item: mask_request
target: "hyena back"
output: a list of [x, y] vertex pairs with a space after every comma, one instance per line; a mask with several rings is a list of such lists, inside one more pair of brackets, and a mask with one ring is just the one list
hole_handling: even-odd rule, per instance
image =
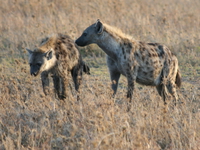
[[156, 86], [157, 90], [159, 94], [163, 99], [166, 105], [166, 97], [169, 93], [173, 96], [175, 101], [178, 99], [176, 88], [181, 86], [181, 77], [178, 65], [178, 61], [175, 55], [164, 45], [157, 43], [147, 43], [134, 40], [133, 38], [123, 33], [119, 30], [115, 28], [103, 23], [98, 19], [97, 22], [93, 24], [84, 30], [81, 36], [75, 41], [77, 45], [81, 46], [85, 46], [89, 44], [96, 43], [107, 55], [107, 65], [110, 73], [110, 77], [112, 82], [112, 89], [114, 90], [114, 94], [116, 94], [119, 79], [121, 74], [127, 77], [128, 87], [127, 96], [131, 102], [132, 98], [135, 81], [140, 84], [152, 86]]
[[82, 73], [83, 71], [89, 74], [89, 67], [83, 62], [80, 54], [74, 42], [68, 35], [58, 34], [54, 34], [54, 35], [47, 37], [41, 41], [40, 45], [34, 51], [27, 49], [29, 53], [30, 74], [36, 76], [41, 73], [41, 78], [43, 87], [43, 91], [47, 96], [49, 93], [49, 75], [51, 75], [53, 79], [54, 86], [55, 92], [60, 100], [66, 98], [66, 88], [68, 85], [68, 78], [70, 73], [72, 77], [74, 82], [76, 91], [79, 91], [79, 87], [81, 83], [82, 79]]

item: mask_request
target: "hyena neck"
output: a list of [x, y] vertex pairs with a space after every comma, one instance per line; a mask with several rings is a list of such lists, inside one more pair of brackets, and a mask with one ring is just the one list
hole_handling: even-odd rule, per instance
[[112, 36], [106, 33], [105, 32], [101, 39], [97, 44], [108, 56], [114, 60], [117, 60], [119, 51], [120, 49], [120, 44], [113, 38], [112, 37]]
[[56, 60], [57, 60], [55, 55], [53, 55], [53, 56], [49, 61], [48, 59], [46, 65], [45, 70], [49, 70], [53, 68], [56, 64]]

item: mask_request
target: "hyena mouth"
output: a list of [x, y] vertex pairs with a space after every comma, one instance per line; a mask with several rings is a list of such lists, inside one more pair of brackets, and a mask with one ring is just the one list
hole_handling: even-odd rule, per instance
[[35, 78], [38, 74], [38, 72], [33, 72], [35, 73], [31, 73], [31, 76], [35, 76]]

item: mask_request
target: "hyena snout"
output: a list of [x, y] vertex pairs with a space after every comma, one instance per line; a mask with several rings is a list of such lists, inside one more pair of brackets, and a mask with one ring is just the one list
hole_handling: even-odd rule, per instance
[[82, 39], [82, 37], [78, 38], [75, 42], [78, 46], [86, 46], [87, 45]]
[[78, 46], [82, 46], [82, 47], [93, 43], [92, 39], [91, 41], [91, 36], [87, 34], [83, 33], [75, 42]]
[[39, 74], [41, 66], [40, 64], [34, 65], [30, 64], [30, 74], [36, 76]]

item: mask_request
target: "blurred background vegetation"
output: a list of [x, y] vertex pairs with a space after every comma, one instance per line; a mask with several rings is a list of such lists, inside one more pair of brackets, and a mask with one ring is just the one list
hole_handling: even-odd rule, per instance
[[[25, 62], [27, 59], [27, 55], [24, 47], [33, 48], [37, 45], [39, 40], [44, 37], [55, 32], [59, 32], [69, 34], [74, 39], [81, 35], [82, 31], [88, 26], [93, 23], [99, 18], [106, 23], [117, 27], [137, 40], [152, 42], [158, 42], [163, 43], [170, 47], [177, 56], [179, 60], [181, 68], [184, 71], [190, 68], [190, 75], [194, 75], [198, 76], [200, 72], [200, 63], [198, 59], [200, 54], [200, 36], [199, 32], [200, 20], [199, 13], [200, 15], [200, 2], [197, 0], [170, 0], [166, 1], [162, 0], [116, 0], [98, 0], [96, 1], [84, 0], [80, 2], [72, 0], [59, 0], [55, 1], [51, 0], [30, 0], [6, 0], [1, 3], [0, 10], [1, 14], [0, 19], [0, 48], [1, 52], [0, 57], [0, 61], [9, 59], [22, 58]], [[93, 55], [102, 56], [105, 54], [96, 46], [91, 45], [80, 50], [85, 55]]]

